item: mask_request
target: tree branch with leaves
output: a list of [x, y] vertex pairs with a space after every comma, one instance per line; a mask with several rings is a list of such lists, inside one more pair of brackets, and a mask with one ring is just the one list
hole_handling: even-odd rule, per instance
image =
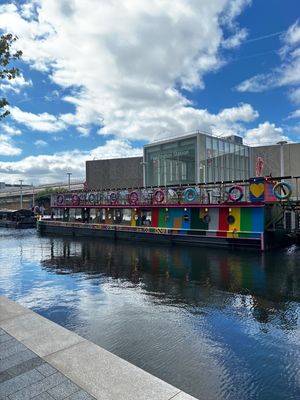
[[[17, 41], [17, 37], [9, 33], [1, 36], [0, 39], [0, 79], [4, 79], [11, 80], [16, 78], [19, 74], [19, 69], [15, 67], [11, 66], [11, 63], [20, 59], [23, 53], [20, 49], [14, 52], [12, 50], [13, 43]], [[2, 98], [0, 101], [0, 120], [9, 115], [10, 111], [4, 108], [10, 104], [6, 98]]]

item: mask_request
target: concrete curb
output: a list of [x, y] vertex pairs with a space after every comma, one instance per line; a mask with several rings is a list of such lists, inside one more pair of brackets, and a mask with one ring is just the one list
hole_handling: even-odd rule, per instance
[[97, 399], [107, 400], [196, 400], [196, 399], [177, 388], [148, 373], [98, 346], [16, 303], [0, 295], [0, 327], [72, 381]]

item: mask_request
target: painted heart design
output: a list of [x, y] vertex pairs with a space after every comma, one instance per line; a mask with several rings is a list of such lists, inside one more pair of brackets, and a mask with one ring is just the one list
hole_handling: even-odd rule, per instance
[[260, 184], [251, 184], [250, 187], [250, 191], [253, 196], [257, 198], [259, 198], [264, 192], [264, 184], [262, 183], [258, 183]]

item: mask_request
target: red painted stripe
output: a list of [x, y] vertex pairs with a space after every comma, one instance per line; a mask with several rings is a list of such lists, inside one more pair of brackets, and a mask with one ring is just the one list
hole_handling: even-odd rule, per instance
[[219, 230], [222, 231], [226, 231], [224, 232], [217, 232], [217, 236], [227, 236], [226, 230], [227, 232], [228, 230], [228, 224], [227, 220], [228, 214], [229, 213], [228, 208], [220, 208], [219, 211]]
[[159, 215], [159, 209], [157, 208], [152, 208], [152, 219], [151, 226], [154, 227], [158, 227]]

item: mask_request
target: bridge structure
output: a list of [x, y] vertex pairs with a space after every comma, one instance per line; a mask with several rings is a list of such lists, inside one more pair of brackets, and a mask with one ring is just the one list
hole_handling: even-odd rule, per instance
[[71, 183], [67, 183], [59, 182], [34, 186], [35, 185], [13, 186], [7, 186], [0, 190], [0, 210], [7, 209], [13, 210], [22, 208], [27, 209], [31, 208], [37, 204], [37, 200], [44, 192], [46, 196], [47, 191], [49, 191], [49, 196], [52, 190], [76, 192], [84, 189], [84, 180], [78, 180]]

